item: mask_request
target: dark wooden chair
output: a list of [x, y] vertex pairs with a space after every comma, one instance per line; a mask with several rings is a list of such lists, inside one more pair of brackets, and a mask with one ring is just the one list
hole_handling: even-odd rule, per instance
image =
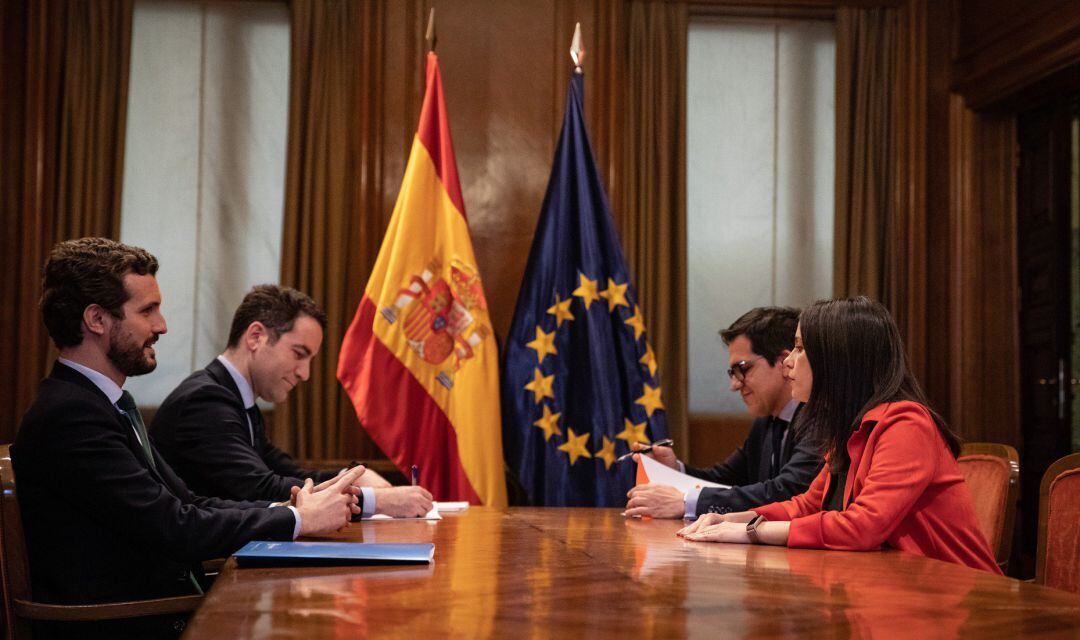
[[964, 443], [958, 463], [972, 494], [977, 520], [1003, 573], [1006, 569], [1011, 550], [1019, 489], [1019, 457], [1016, 449], [1008, 445], [993, 443]]
[[1080, 593], [1080, 491], [1080, 453], [1074, 453], [1058, 460], [1050, 466], [1043, 476], [1040, 492], [1038, 542], [1036, 560], [1036, 582], [1048, 586]]
[[32, 597], [25, 541], [16, 491], [15, 477], [10, 456], [9, 445], [0, 445], [0, 542], [0, 589], [3, 601], [3, 618], [6, 639], [30, 637], [31, 621], [98, 621], [194, 611], [203, 597], [198, 595], [87, 605], [60, 605], [35, 602]]

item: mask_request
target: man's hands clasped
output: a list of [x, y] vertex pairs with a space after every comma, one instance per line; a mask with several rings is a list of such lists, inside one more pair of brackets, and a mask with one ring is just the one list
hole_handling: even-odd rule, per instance
[[352, 515], [361, 512], [357, 496], [360, 490], [354, 486], [365, 470], [363, 466], [358, 466], [316, 486], [311, 479], [307, 479], [302, 488], [293, 487], [291, 501], [299, 513], [301, 521], [300, 536], [324, 535], [337, 531], [349, 525]]

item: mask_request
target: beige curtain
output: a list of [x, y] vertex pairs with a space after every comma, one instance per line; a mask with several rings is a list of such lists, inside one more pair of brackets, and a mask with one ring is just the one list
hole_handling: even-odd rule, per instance
[[892, 187], [894, 175], [892, 127], [892, 97], [896, 65], [896, 17], [894, 9], [858, 9], [842, 7], [837, 10], [836, 111], [836, 176], [834, 290], [837, 297], [864, 294], [884, 301], [889, 295], [888, 266], [890, 260], [888, 239], [896, 219]]
[[67, 3], [66, 53], [65, 57], [57, 200], [59, 237], [101, 236], [119, 239], [125, 130], [133, 0], [110, 2], [82, 0]]
[[925, 4], [913, 1], [899, 8], [861, 8], [841, 7], [837, 9], [836, 197], [834, 284], [836, 296], [867, 295], [879, 300], [890, 309], [904, 337], [912, 370], [918, 378], [925, 380], [927, 355], [926, 278], [926, 228], [927, 224], [925, 158], [926, 107]]
[[624, 104], [621, 172], [615, 201], [621, 204], [620, 218], [622, 239], [647, 322], [648, 338], [658, 358], [669, 431], [682, 458], [687, 458], [688, 431], [686, 417], [686, 209], [685, 198], [686, 46], [688, 14], [686, 4], [644, 0], [627, 3]]
[[[0, 318], [0, 361], [10, 363], [15, 374], [0, 381], [0, 410], [7, 418], [0, 422], [0, 441], [11, 442], [19, 419], [33, 398], [51, 359], [50, 344], [38, 310], [41, 270], [49, 250], [57, 241], [84, 236], [118, 237], [131, 30], [132, 1], [53, 0], [42, 2], [10, 2], [5, 5], [5, 18], [23, 22], [10, 31], [23, 29], [27, 37], [4, 49], [4, 139], [2, 160], [5, 223], [0, 231], [4, 291], [8, 301]], [[19, 122], [21, 128], [6, 127]]]
[[297, 0], [291, 3], [290, 94], [281, 283], [307, 292], [326, 310], [329, 322], [319, 357], [314, 360], [310, 383], [299, 386], [288, 401], [276, 407], [273, 418], [274, 440], [300, 458], [338, 458], [347, 453], [370, 458], [377, 451], [357, 422], [355, 412], [336, 379], [339, 345], [358, 305], [389, 217], [382, 186], [381, 146], [384, 134], [381, 89], [394, 80], [383, 77], [384, 3], [335, 0]]

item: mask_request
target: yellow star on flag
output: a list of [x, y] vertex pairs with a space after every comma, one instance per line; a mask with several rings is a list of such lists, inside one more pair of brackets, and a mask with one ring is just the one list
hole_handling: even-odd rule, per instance
[[616, 438], [624, 440], [629, 445], [635, 442], [647, 445], [651, 442], [645, 434], [647, 423], [633, 424], [628, 418], [624, 418], [624, 430], [616, 435]]
[[558, 354], [554, 344], [555, 336], [555, 331], [546, 334], [539, 326], [537, 326], [534, 340], [527, 343], [526, 346], [537, 352], [538, 363], [542, 364], [545, 357], [549, 354]]
[[586, 310], [588, 310], [592, 302], [599, 300], [599, 295], [597, 291], [597, 281], [588, 279], [584, 274], [579, 272], [579, 280], [580, 284], [578, 288], [573, 291], [573, 295], [581, 297], [585, 306]]
[[615, 308], [620, 305], [629, 307], [625, 294], [628, 284], [617, 285], [612, 278], [608, 278], [608, 285], [605, 291], [598, 293], [608, 301], [609, 311], [614, 311]]
[[558, 421], [562, 413], [553, 413], [546, 404], [542, 406], [543, 416], [533, 423], [544, 432], [545, 441], [549, 441], [552, 435], [563, 435], [558, 426]]
[[655, 377], [655, 374], [658, 367], [654, 352], [651, 346], [646, 342], [646, 353], [639, 360], [639, 362], [646, 365], [649, 371], [651, 377]]
[[556, 296], [555, 304], [552, 307], [548, 308], [547, 313], [555, 315], [557, 324], [557, 328], [561, 327], [561, 323], [565, 320], [574, 320], [575, 318], [570, 310], [570, 306], [572, 302], [572, 298], [568, 298], [560, 301], [557, 295]]
[[603, 438], [603, 445], [601, 449], [595, 452], [595, 456], [603, 460], [605, 465], [605, 469], [609, 470], [611, 466], [615, 461], [616, 457], [615, 452], [615, 443], [605, 436]]
[[553, 392], [553, 386], [554, 374], [544, 377], [539, 368], [534, 368], [534, 379], [523, 387], [526, 389], [533, 392], [536, 405], [541, 403], [542, 399], [546, 397], [554, 399]]
[[591, 434], [585, 433], [579, 436], [574, 433], [573, 430], [568, 428], [567, 442], [559, 446], [558, 450], [566, 452], [570, 457], [570, 464], [573, 465], [579, 457], [592, 458], [592, 454], [585, 448], [585, 443]]
[[661, 400], [661, 388], [658, 386], [654, 388], [645, 383], [642, 397], [634, 402], [644, 407], [649, 417], [658, 409], [663, 409], [664, 406]]
[[638, 340], [643, 333], [645, 333], [645, 326], [643, 317], [639, 306], [635, 305], [634, 310], [634, 314], [629, 318], [624, 321], [624, 324], [633, 327], [634, 330], [635, 340]]

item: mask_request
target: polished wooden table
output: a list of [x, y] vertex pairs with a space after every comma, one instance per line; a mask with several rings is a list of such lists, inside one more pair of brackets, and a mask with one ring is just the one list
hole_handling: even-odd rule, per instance
[[443, 521], [357, 523], [334, 539], [374, 542], [435, 542], [435, 562], [432, 566], [293, 569], [238, 569], [230, 559], [189, 626], [185, 638], [325, 638], [394, 637], [421, 640], [431, 637], [543, 638], [738, 637], [914, 638], [959, 637], [1080, 637], [1080, 596], [897, 551], [862, 553], [791, 550], [785, 548], [686, 542], [672, 535], [681, 522], [623, 519], [618, 510], [517, 508], [501, 510], [474, 507], [461, 514], [445, 514]]

